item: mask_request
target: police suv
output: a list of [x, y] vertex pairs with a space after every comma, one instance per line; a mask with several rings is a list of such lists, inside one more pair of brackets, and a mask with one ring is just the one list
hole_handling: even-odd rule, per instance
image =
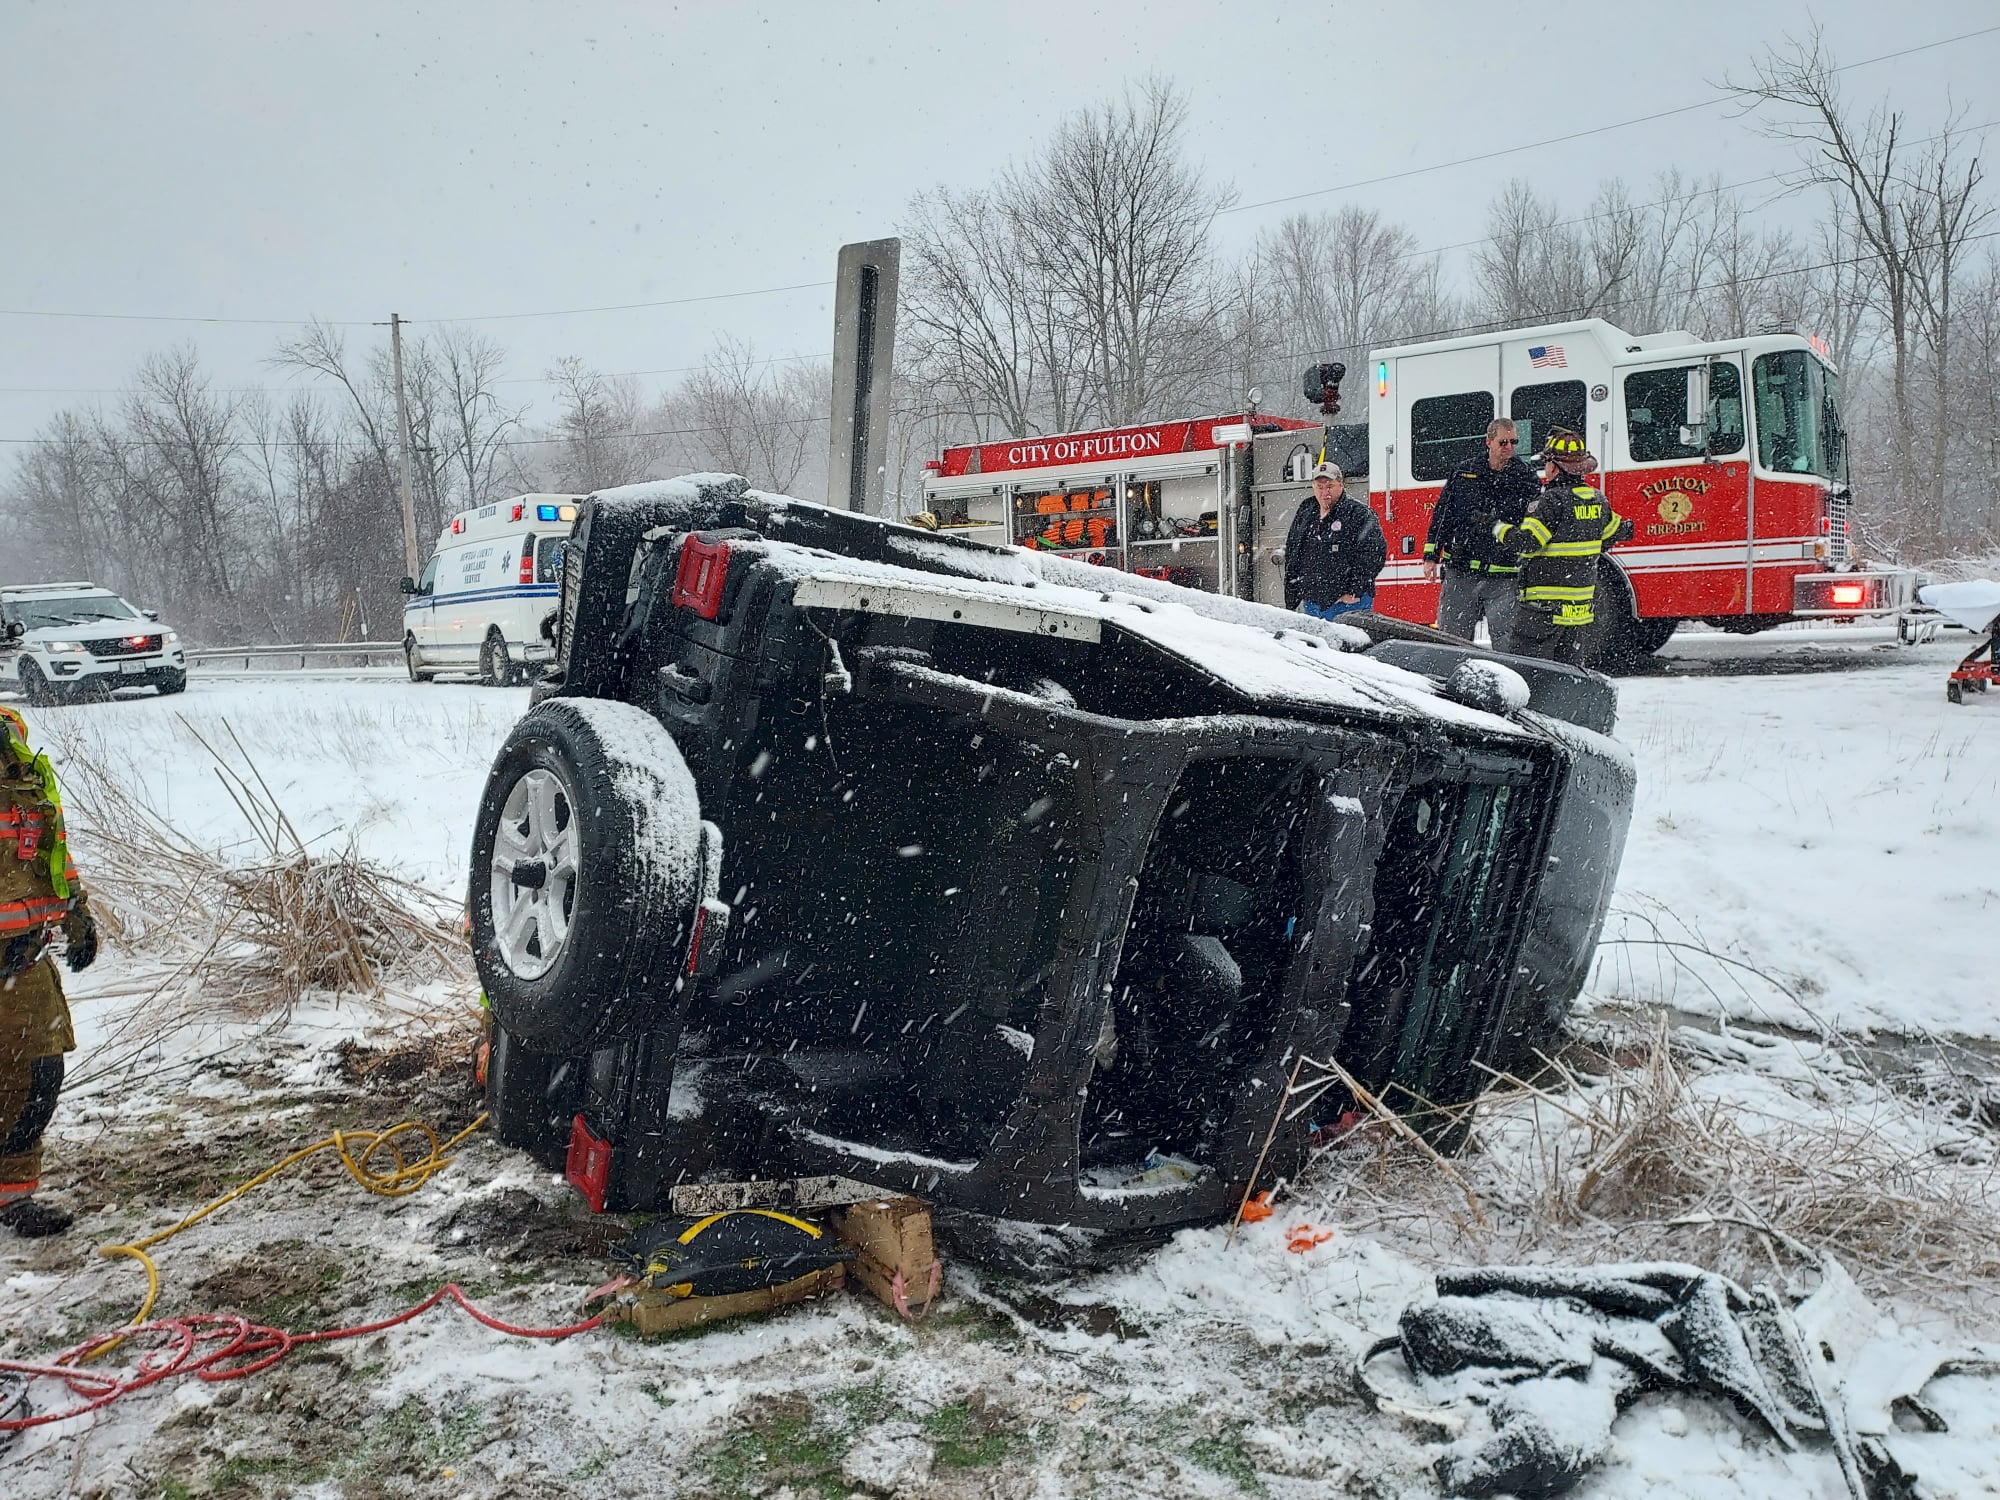
[[565, 494], [527, 494], [458, 513], [440, 535], [432, 558], [417, 579], [403, 578], [399, 584], [407, 599], [404, 612], [404, 651], [411, 680], [424, 683], [442, 672], [476, 672], [483, 683], [502, 686], [527, 679], [531, 668], [549, 660], [554, 650], [541, 635], [541, 622], [558, 601], [563, 549], [576, 521], [580, 496]]
[[186, 662], [177, 632], [159, 626], [157, 610], [139, 610], [117, 594], [86, 581], [0, 587], [0, 686], [19, 690], [32, 704], [52, 703], [91, 692], [104, 693], [123, 687], [152, 686], [162, 695], [180, 693], [186, 688]]

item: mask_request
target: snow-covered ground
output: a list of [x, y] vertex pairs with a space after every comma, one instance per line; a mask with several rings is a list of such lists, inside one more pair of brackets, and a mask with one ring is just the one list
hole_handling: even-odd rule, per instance
[[[1337, 1205], [1298, 1201], [1337, 1234], [1306, 1255], [1286, 1252], [1283, 1214], [1224, 1251], [1222, 1230], [1189, 1231], [1135, 1265], [1044, 1291], [954, 1268], [942, 1311], [915, 1328], [856, 1295], [692, 1337], [645, 1342], [599, 1333], [552, 1345], [506, 1340], [441, 1309], [412, 1326], [227, 1387], [184, 1382], [0, 1451], [0, 1492], [9, 1496], [249, 1494], [630, 1495], [1436, 1495], [1424, 1433], [1353, 1399], [1348, 1360], [1429, 1287], [1428, 1263], [1394, 1235], [1345, 1228]], [[1671, 642], [1665, 672], [1622, 683], [1621, 735], [1635, 749], [1641, 784], [1612, 933], [1589, 998], [1608, 1012], [1653, 1003], [1753, 1020], [2000, 1036], [2000, 695], [1948, 706], [1941, 682], [1964, 637], [1913, 649], [1831, 632], [1756, 640], [1701, 636]], [[39, 715], [49, 737], [114, 767], [192, 838], [217, 846], [252, 843], [203, 741], [241, 771], [254, 767], [306, 838], [342, 843], [455, 899], [485, 770], [526, 694], [360, 673], [262, 677], [214, 672], [177, 699], [138, 698]], [[90, 1246], [145, 1233], [333, 1125], [381, 1127], [409, 1108], [455, 1130], [477, 1106], [467, 1090], [377, 1097], [328, 1073], [328, 1047], [380, 1024], [365, 1006], [300, 1011], [191, 1084], [178, 1073], [66, 1104], [51, 1134], [52, 1182], [81, 1167], [79, 1234], [36, 1247], [0, 1235], [0, 1347], [48, 1349], [129, 1315], [139, 1276], [88, 1256]], [[368, 1199], [334, 1172], [275, 1183], [179, 1239], [162, 1256], [170, 1311], [251, 1302], [304, 1328], [383, 1314], [456, 1276], [505, 1318], [562, 1323], [605, 1267], [563, 1186], [481, 1136], [411, 1200]], [[1587, 1499], [1846, 1494], [1826, 1453], [1788, 1454], [1729, 1409], [1650, 1396], [1619, 1421], [1611, 1462], [1575, 1492]], [[1936, 1495], [2000, 1494], [2000, 1402], [1990, 1381], [1953, 1376], [1927, 1392], [1953, 1431], [1894, 1440]], [[1721, 1064], [1703, 1086], [1712, 1095], [1894, 1114], [1902, 1105], [1862, 1081], [1822, 1077], [1792, 1058], [1788, 1076]], [[85, 1061], [146, 992], [117, 953], [72, 985]], [[1935, 1314], [1907, 1306], [1898, 1316], [1943, 1344], [1953, 1336]], [[548, 1252], [533, 1258], [500, 1248], [524, 1223]]]

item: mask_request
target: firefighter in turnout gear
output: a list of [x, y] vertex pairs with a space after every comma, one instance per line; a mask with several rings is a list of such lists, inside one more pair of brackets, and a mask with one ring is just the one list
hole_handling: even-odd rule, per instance
[[1588, 481], [1597, 466], [1579, 433], [1556, 427], [1545, 448], [1544, 487], [1518, 524], [1496, 519], [1491, 533], [1501, 548], [1520, 557], [1519, 596], [1507, 650], [1578, 666], [1585, 665], [1600, 556], [1605, 548], [1632, 536], [1632, 523], [1613, 512], [1601, 491]]
[[64, 1054], [76, 1046], [64, 992], [50, 950], [55, 933], [63, 937], [63, 959], [74, 972], [90, 965], [97, 953], [97, 929], [68, 849], [58, 788], [48, 757], [30, 748], [25, 723], [16, 711], [0, 705], [0, 1224], [27, 1238], [62, 1233], [72, 1223], [68, 1212], [33, 1198], [40, 1181], [42, 1136], [52, 1117], [64, 1074]]

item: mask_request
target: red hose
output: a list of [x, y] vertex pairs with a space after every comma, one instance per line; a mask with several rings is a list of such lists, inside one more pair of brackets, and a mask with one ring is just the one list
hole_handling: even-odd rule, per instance
[[[472, 1303], [456, 1283], [447, 1283], [417, 1305], [392, 1316], [362, 1325], [296, 1334], [230, 1314], [199, 1314], [159, 1319], [96, 1336], [63, 1352], [51, 1363], [0, 1359], [0, 1371], [62, 1381], [80, 1401], [66, 1410], [0, 1421], [0, 1434], [68, 1420], [100, 1409], [127, 1395], [173, 1378], [192, 1375], [209, 1382], [233, 1380], [268, 1369], [299, 1346], [343, 1340], [376, 1333], [413, 1320], [449, 1296], [477, 1322], [509, 1336], [545, 1339], [562, 1338], [600, 1326], [603, 1314], [557, 1328], [531, 1328], [514, 1325], [489, 1315]], [[130, 1371], [121, 1374], [85, 1369], [79, 1362], [109, 1343], [150, 1336], [164, 1341], [144, 1354]]]

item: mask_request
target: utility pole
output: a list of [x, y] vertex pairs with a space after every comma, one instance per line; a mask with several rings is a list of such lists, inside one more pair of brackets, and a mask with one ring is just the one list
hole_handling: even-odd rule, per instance
[[400, 436], [400, 494], [404, 547], [407, 573], [412, 579], [419, 574], [418, 550], [414, 516], [411, 463], [412, 438], [405, 382], [399, 314], [392, 313], [390, 321]]

